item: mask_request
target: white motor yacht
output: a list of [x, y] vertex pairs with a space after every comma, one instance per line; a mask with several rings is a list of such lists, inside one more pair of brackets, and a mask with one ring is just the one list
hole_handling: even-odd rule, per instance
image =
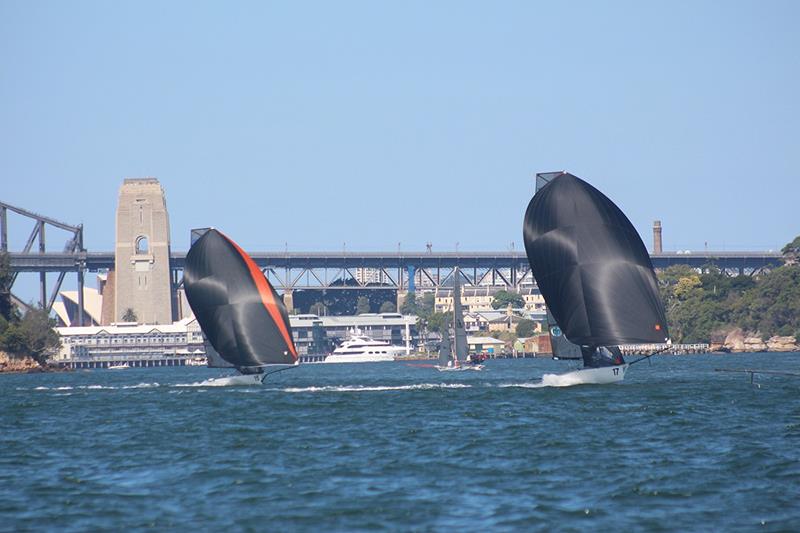
[[401, 355], [406, 353], [406, 348], [392, 345], [388, 342], [375, 340], [365, 335], [356, 334], [352, 336], [338, 347], [329, 355], [324, 360], [325, 363], [344, 363], [375, 362], [394, 361], [396, 356]]

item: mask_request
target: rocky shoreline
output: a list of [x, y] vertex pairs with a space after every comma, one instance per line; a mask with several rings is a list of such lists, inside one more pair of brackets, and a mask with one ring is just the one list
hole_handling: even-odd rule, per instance
[[66, 372], [71, 369], [54, 365], [41, 365], [31, 357], [11, 357], [7, 352], [0, 351], [0, 373], [34, 373], [57, 372]]
[[723, 340], [709, 343], [711, 352], [729, 352], [733, 353], [750, 352], [796, 352], [800, 351], [800, 347], [797, 340], [794, 336], [773, 336], [765, 341], [758, 334], [746, 333], [740, 328], [736, 328], [728, 333]]

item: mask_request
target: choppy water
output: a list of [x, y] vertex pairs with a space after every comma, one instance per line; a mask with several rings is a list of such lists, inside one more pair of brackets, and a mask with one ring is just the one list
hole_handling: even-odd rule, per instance
[[205, 368], [138, 369], [39, 375], [0, 375], [0, 530], [274, 530], [418, 530], [783, 531], [800, 530], [800, 377], [761, 376], [754, 387], [745, 375], [715, 372], [713, 368], [759, 368], [800, 372], [800, 354], [748, 354], [725, 356], [664, 357], [632, 367], [623, 385], [533, 388], [536, 376], [566, 369], [569, 364], [547, 360], [490, 361], [486, 372], [443, 373], [402, 363], [346, 365], [309, 365], [273, 376], [264, 387], [201, 387], [193, 385], [221, 373]]

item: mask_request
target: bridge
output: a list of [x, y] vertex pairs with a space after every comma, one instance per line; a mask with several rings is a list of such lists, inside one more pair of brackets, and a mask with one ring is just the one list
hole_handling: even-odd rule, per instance
[[[301, 289], [393, 289], [401, 291], [413, 291], [418, 288], [428, 290], [451, 285], [455, 267], [459, 268], [464, 286], [501, 286], [512, 289], [534, 283], [526, 255], [519, 251], [435, 253], [429, 250], [421, 252], [250, 252], [253, 259], [277, 289], [285, 292]], [[66, 274], [73, 273], [77, 275], [79, 306], [82, 316], [84, 273], [114, 269], [115, 251], [89, 252], [83, 246], [83, 226], [67, 224], [0, 201], [0, 251], [8, 252], [12, 273], [11, 286], [20, 272], [38, 272], [40, 284], [40, 306], [51, 309]], [[782, 255], [777, 252], [745, 252], [706, 251], [702, 252], [664, 252], [652, 254], [651, 258], [656, 269], [682, 264], [696, 269], [713, 265], [730, 274], [755, 274], [782, 265]], [[22, 251], [8, 251], [8, 211], [33, 221], [33, 228]], [[186, 252], [171, 252], [169, 262], [173, 288], [181, 285]], [[58, 251], [47, 250], [44, 229], [49, 226], [67, 233], [67, 243]], [[59, 274], [48, 297], [47, 273]], [[34, 244], [38, 239], [38, 247], [34, 252]]]
[[[447, 284], [454, 268], [459, 267], [466, 283], [475, 285], [488, 284], [502, 284], [512, 287], [524, 282], [530, 277], [530, 268], [524, 252], [447, 252], [443, 253], [353, 252], [250, 252], [251, 256], [279, 290], [289, 290], [303, 288], [348, 288], [337, 284], [336, 280], [364, 278], [358, 275], [359, 269], [371, 269], [385, 280], [381, 288], [391, 287], [406, 290], [414, 288], [410, 278], [422, 279], [424, 285], [440, 286]], [[782, 255], [778, 252], [745, 252], [706, 251], [689, 253], [667, 252], [650, 255], [655, 269], [662, 269], [675, 265], [686, 265], [696, 269], [713, 265], [730, 274], [755, 274], [782, 265]], [[91, 272], [114, 268], [114, 252], [69, 251], [55, 253], [9, 252], [11, 268], [14, 272], [62, 273], [76, 272], [80, 269]], [[186, 252], [171, 252], [170, 265], [175, 281], [179, 282], [185, 262]], [[374, 284], [367, 282], [357, 282], [367, 289]]]

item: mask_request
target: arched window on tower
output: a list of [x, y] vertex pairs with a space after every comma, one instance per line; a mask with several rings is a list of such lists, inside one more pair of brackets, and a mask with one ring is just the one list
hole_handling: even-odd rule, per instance
[[136, 241], [135, 252], [137, 254], [147, 254], [149, 250], [149, 245], [147, 236], [139, 236]]

